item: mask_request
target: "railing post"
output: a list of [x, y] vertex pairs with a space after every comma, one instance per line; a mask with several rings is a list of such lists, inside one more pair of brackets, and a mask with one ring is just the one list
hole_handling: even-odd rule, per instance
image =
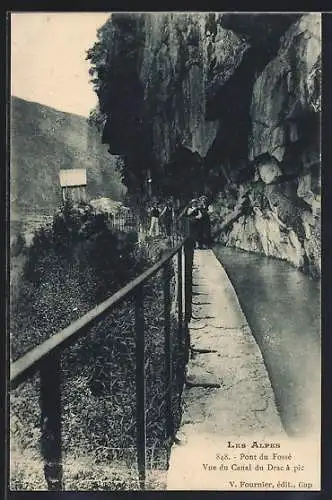
[[139, 481], [141, 490], [145, 490], [146, 460], [146, 430], [145, 407], [145, 345], [144, 322], [143, 288], [143, 285], [141, 285], [136, 288], [135, 295], [135, 319], [136, 341], [136, 421], [137, 443], [137, 461]]
[[44, 461], [44, 474], [48, 486], [48, 490], [62, 490], [62, 468], [61, 423], [61, 390], [60, 386], [61, 380], [60, 356], [55, 355], [44, 361], [40, 369], [40, 397], [41, 419], [41, 450]]
[[184, 304], [185, 308], [185, 315], [184, 313], [185, 321], [184, 329], [185, 337], [185, 342], [186, 362], [190, 361], [189, 360], [190, 342], [190, 337], [188, 325], [190, 321], [192, 313], [192, 276], [193, 254], [193, 243], [191, 238], [188, 238], [184, 244], [184, 278], [185, 282], [184, 286], [185, 296]]
[[182, 303], [183, 296], [182, 289], [183, 285], [182, 280], [182, 246], [177, 254], [177, 294], [178, 316], [178, 342], [180, 349], [182, 345], [183, 316], [183, 301]]
[[192, 307], [191, 301], [192, 297], [192, 276], [193, 254], [193, 248], [192, 241], [190, 238], [185, 241], [184, 246], [184, 252], [185, 260], [184, 264], [185, 268], [185, 321], [189, 323], [190, 319], [191, 319]]
[[165, 398], [166, 424], [166, 438], [174, 435], [174, 428], [172, 410], [172, 354], [171, 331], [170, 319], [171, 307], [170, 284], [170, 273], [171, 269], [169, 260], [163, 265], [164, 304], [164, 324], [165, 346], [165, 387], [166, 391]]

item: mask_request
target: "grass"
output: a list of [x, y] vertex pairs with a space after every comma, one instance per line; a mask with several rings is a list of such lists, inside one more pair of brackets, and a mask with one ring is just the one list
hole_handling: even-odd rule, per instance
[[[125, 466], [119, 461], [113, 461], [102, 465], [96, 464], [88, 457], [81, 456], [78, 460], [76, 456], [68, 456], [63, 460], [64, 472], [63, 480], [66, 491], [91, 491], [102, 490], [106, 491], [115, 490], [139, 490], [139, 486], [135, 469], [131, 469]], [[42, 491], [46, 489], [41, 460], [29, 455], [25, 453], [24, 457], [19, 453], [12, 452], [11, 457], [11, 466], [16, 472], [11, 483], [11, 490], [17, 490]], [[146, 479], [146, 489], [151, 490], [162, 490], [166, 488], [166, 473], [162, 470], [154, 468], [147, 470]], [[28, 465], [29, 471], [26, 470]]]

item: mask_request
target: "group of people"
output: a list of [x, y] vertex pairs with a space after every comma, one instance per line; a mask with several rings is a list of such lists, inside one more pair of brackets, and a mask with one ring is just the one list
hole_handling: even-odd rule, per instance
[[[182, 211], [178, 217], [184, 216], [189, 221], [189, 233], [195, 247], [200, 248], [209, 248], [212, 242], [211, 237], [211, 229], [208, 198], [204, 195], [199, 198], [194, 198]], [[149, 232], [150, 236], [158, 236], [162, 234], [169, 238], [172, 234], [175, 220], [175, 211], [173, 202], [169, 200], [162, 208], [157, 201], [154, 201], [150, 209], [150, 227]]]
[[200, 249], [205, 248], [210, 248], [212, 243], [211, 232], [211, 227], [209, 211], [209, 205], [208, 200], [206, 196], [202, 196], [198, 199], [195, 198], [191, 200], [190, 204], [186, 211], [186, 215], [189, 220], [189, 229], [192, 240], [195, 247]]

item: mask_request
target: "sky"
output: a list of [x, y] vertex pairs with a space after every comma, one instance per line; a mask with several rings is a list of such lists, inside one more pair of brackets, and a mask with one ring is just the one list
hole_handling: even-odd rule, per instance
[[85, 59], [85, 53], [97, 40], [96, 31], [109, 18], [110, 14], [102, 12], [74, 12], [60, 13], [32, 12], [30, 13], [12, 13], [11, 18], [11, 95], [50, 106], [59, 110], [86, 116], [97, 103], [97, 98], [92, 86], [88, 72], [90, 65]]

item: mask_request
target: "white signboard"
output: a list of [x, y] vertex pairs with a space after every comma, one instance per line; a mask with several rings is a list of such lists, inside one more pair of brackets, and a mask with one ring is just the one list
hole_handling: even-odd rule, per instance
[[60, 170], [59, 176], [60, 178], [60, 183], [61, 187], [80, 186], [84, 186], [87, 184], [87, 180], [86, 169], [67, 169], [65, 170]]

